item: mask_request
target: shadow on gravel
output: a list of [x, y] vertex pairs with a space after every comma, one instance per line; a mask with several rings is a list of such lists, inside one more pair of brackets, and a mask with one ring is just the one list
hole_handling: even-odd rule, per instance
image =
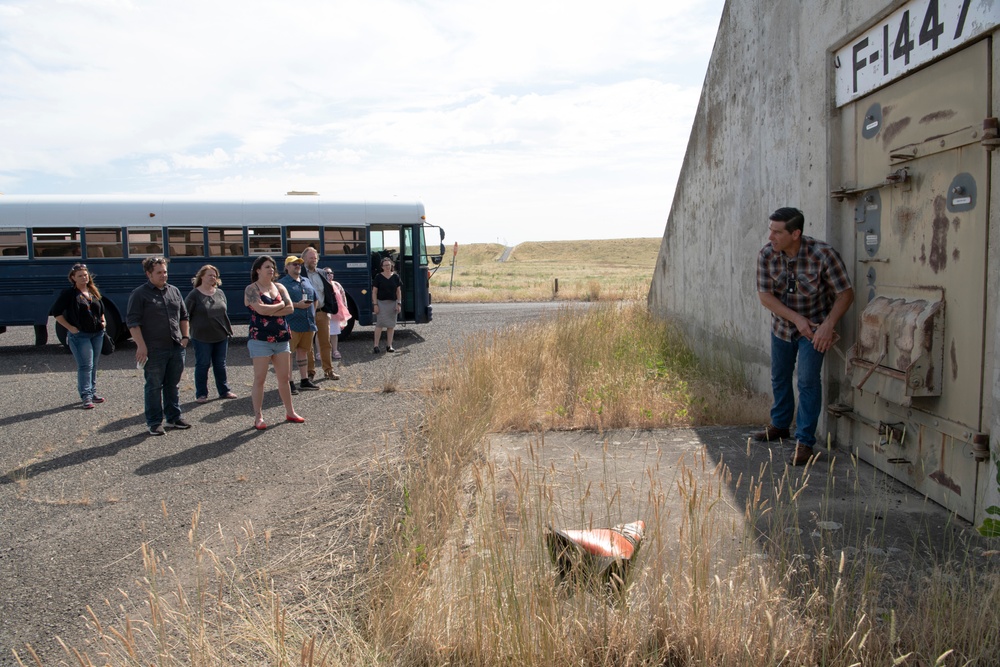
[[[231, 453], [244, 444], [268, 432], [257, 431], [249, 428], [248, 431], [228, 436], [216, 442], [199, 445], [175, 454], [157, 459], [143, 465], [136, 469], [135, 474], [139, 476], [153, 475], [167, 471], [174, 468], [193, 465]], [[272, 430], [275, 426], [269, 426], [268, 431]]]
[[69, 410], [79, 409], [79, 402], [74, 402], [65, 405], [43, 410], [39, 410], [34, 412], [20, 413], [4, 418], [0, 418], [0, 427], [11, 426], [9, 425], [19, 424], [36, 419], [40, 419], [48, 417], [52, 415], [64, 413]]
[[22, 480], [33, 478], [41, 474], [84, 463], [100, 458], [114, 456], [125, 449], [143, 443], [150, 436], [144, 434], [129, 436], [108, 444], [79, 450], [44, 461], [30, 464], [10, 471], [0, 478], [0, 485], [8, 484]]

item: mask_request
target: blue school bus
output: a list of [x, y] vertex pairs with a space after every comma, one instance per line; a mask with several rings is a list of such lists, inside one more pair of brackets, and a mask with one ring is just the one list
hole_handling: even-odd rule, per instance
[[[313, 193], [289, 193], [284, 196], [258, 199], [184, 196], [0, 195], [0, 314], [0, 334], [10, 326], [35, 326], [35, 344], [46, 344], [48, 312], [59, 292], [70, 285], [67, 277], [73, 264], [86, 264], [103, 296], [110, 336], [120, 342], [129, 336], [124, 321], [130, 291], [147, 280], [140, 262], [150, 256], [166, 256], [170, 280], [185, 296], [191, 288], [190, 278], [205, 264], [213, 264], [220, 272], [232, 322], [247, 323], [249, 314], [243, 303], [243, 290], [250, 281], [250, 267], [258, 255], [272, 255], [280, 270], [287, 255], [300, 255], [310, 245], [320, 253], [319, 267], [330, 267], [344, 288], [352, 317], [342, 336], [349, 335], [355, 324], [373, 324], [370, 289], [383, 257], [391, 257], [403, 283], [403, 303], [399, 323], [427, 323], [433, 318], [428, 278], [444, 256], [444, 230], [427, 222], [422, 202], [331, 201]], [[66, 333], [57, 325], [61, 343]]]

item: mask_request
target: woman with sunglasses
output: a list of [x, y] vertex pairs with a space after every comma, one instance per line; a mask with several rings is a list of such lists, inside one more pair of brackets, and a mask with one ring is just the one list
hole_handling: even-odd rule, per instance
[[212, 368], [217, 391], [221, 398], [232, 399], [238, 398], [228, 385], [226, 362], [229, 338], [233, 335], [232, 326], [227, 311], [228, 307], [225, 292], [220, 289], [222, 284], [219, 271], [214, 265], [204, 265], [192, 279], [194, 287], [185, 298], [185, 304], [188, 311], [192, 342], [194, 346], [196, 359], [194, 376], [196, 401], [202, 403], [208, 402], [208, 369]]
[[251, 397], [255, 415], [254, 428], [261, 431], [267, 428], [262, 412], [264, 386], [269, 367], [273, 364], [278, 380], [278, 392], [286, 411], [286, 421], [294, 423], [304, 423], [305, 419], [297, 414], [292, 406], [291, 389], [288, 381], [290, 366], [290, 332], [285, 316], [293, 312], [294, 308], [286, 288], [274, 280], [277, 271], [275, 262], [270, 256], [260, 256], [254, 262], [251, 273], [252, 283], [245, 289], [244, 302], [250, 312], [250, 323], [248, 331], [248, 350], [253, 363], [254, 375]]
[[96, 394], [96, 382], [98, 363], [103, 345], [106, 322], [101, 295], [85, 264], [75, 264], [67, 275], [72, 286], [61, 293], [50, 310], [50, 315], [68, 331], [66, 341], [76, 361], [78, 389], [83, 409], [93, 409], [96, 404], [104, 403], [106, 399]]

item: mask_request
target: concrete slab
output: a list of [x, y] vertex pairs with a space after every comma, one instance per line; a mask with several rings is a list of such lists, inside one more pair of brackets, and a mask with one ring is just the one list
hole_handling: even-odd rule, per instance
[[499, 488], [498, 502], [525, 514], [524, 503], [535, 504], [546, 523], [562, 528], [606, 527], [639, 519], [647, 521], [647, 538], [668, 543], [709, 545], [720, 559], [736, 562], [751, 549], [756, 557], [777, 558], [819, 554], [851, 560], [860, 555], [884, 559], [887, 566], [919, 569], [936, 559], [973, 558], [998, 561], [989, 543], [978, 536], [971, 525], [842, 449], [823, 450], [810, 467], [792, 468], [785, 464], [792, 446], [751, 442], [749, 427], [710, 427], [651, 430], [581, 431], [526, 434], [494, 434], [489, 437], [489, 450]]

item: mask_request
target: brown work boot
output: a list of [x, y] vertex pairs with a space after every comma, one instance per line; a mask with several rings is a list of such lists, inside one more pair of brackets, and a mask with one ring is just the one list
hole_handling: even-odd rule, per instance
[[775, 441], [791, 437], [790, 436], [790, 432], [788, 428], [779, 428], [769, 424], [761, 431], [757, 432], [752, 435], [753, 439], [757, 441]]
[[810, 446], [797, 442], [794, 452], [790, 458], [790, 464], [793, 466], [802, 466], [809, 462], [813, 456], [813, 450]]

